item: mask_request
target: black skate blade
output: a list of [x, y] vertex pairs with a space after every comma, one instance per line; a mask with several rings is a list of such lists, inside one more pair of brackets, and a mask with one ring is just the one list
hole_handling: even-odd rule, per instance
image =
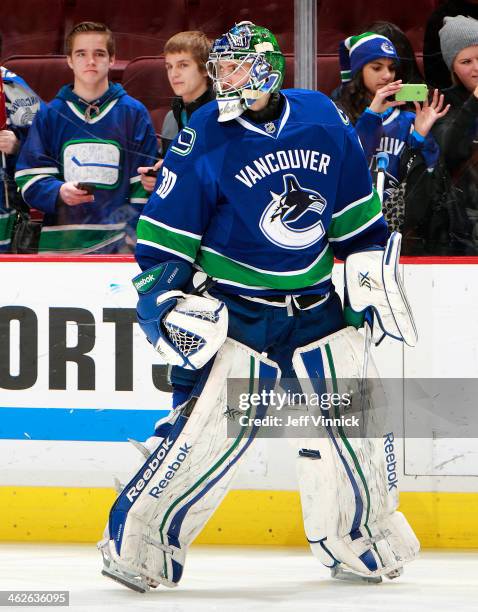
[[117, 574], [109, 571], [104, 568], [101, 572], [102, 575], [111, 579], [127, 587], [132, 590], [141, 593], [146, 593], [150, 588], [146, 585], [142, 588], [141, 584], [135, 581], [128, 581], [128, 579]]

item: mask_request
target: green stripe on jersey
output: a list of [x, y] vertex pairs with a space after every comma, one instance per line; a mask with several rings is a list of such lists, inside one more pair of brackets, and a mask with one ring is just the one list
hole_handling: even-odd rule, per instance
[[198, 263], [207, 274], [219, 280], [230, 281], [249, 286], [285, 290], [292, 290], [299, 289], [316, 284], [331, 273], [333, 265], [333, 253], [331, 248], [327, 245], [321, 258], [307, 271], [292, 272], [285, 274], [278, 274], [271, 271], [261, 271], [252, 269], [221, 254], [201, 249], [198, 259]]
[[377, 193], [374, 189], [371, 196], [366, 200], [333, 218], [328, 230], [328, 237], [334, 239], [338, 239], [358, 230], [381, 212], [381, 203]]
[[68, 226], [60, 230], [48, 230], [48, 226], [42, 229], [40, 237], [39, 252], [51, 251], [66, 252], [71, 252], [92, 251], [122, 238], [124, 234], [124, 229], [120, 230], [116, 227], [111, 230], [106, 229], [89, 229], [85, 227], [84, 229], [68, 229]]
[[200, 245], [200, 239], [172, 229], [157, 225], [144, 218], [140, 218], [137, 225], [137, 234], [138, 240], [143, 240], [148, 242], [157, 244], [159, 249], [172, 250], [181, 253], [194, 260]]
[[147, 200], [151, 194], [146, 191], [139, 180], [138, 182], [131, 183], [130, 186], [130, 199], [137, 198], [143, 198]]
[[59, 172], [55, 171], [54, 173], [46, 173], [42, 174], [36, 173], [25, 175], [15, 177], [15, 181], [19, 189], [22, 190], [25, 185], [31, 180], [40, 176], [43, 178], [58, 178]]
[[0, 214], [0, 242], [4, 247], [7, 241], [11, 240], [12, 232], [15, 220], [16, 215], [15, 210], [11, 212], [5, 213]]

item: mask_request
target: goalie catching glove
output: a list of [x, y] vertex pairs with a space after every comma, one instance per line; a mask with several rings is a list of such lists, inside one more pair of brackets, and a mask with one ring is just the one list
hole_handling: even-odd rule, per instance
[[401, 236], [398, 232], [393, 232], [390, 237], [384, 249], [380, 247], [351, 254], [345, 260], [345, 312], [347, 321], [355, 326], [353, 319], [358, 319], [357, 314], [366, 316], [371, 310], [376, 317], [383, 333], [395, 339], [403, 341], [410, 346], [415, 346], [418, 338], [413, 315], [400, 276], [398, 267], [400, 254]]
[[193, 370], [203, 367], [216, 353], [226, 340], [228, 325], [228, 315], [226, 305], [218, 300], [197, 295], [187, 295], [181, 291], [191, 277], [191, 266], [185, 262], [174, 261], [163, 263], [145, 271], [135, 277], [133, 283], [138, 293], [137, 314], [138, 321], [148, 340], [159, 353], [166, 363]]

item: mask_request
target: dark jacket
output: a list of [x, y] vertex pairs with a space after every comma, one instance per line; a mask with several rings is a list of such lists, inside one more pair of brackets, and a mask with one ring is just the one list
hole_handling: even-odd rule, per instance
[[446, 116], [435, 124], [432, 131], [442, 151], [441, 161], [430, 178], [429, 199], [430, 210], [424, 230], [428, 240], [427, 250], [431, 254], [456, 255], [478, 255], [478, 145], [476, 141], [478, 112], [478, 100], [461, 85], [445, 90], [445, 101], [452, 106]]
[[460, 15], [472, 17], [478, 20], [478, 4], [474, 4], [463, 0], [449, 0], [436, 9], [430, 16], [427, 23], [424, 38], [423, 57], [425, 77], [427, 82], [434, 87], [443, 89], [451, 86], [450, 72], [442, 57], [440, 44], [439, 31], [443, 25], [443, 20], [445, 16], [455, 16]]
[[440, 146], [446, 163], [450, 171], [456, 173], [458, 167], [470, 161], [477, 149], [476, 137], [477, 133], [478, 107], [478, 98], [468, 92], [463, 86], [459, 84], [444, 91], [445, 103], [451, 105], [450, 110], [445, 117], [436, 123], [433, 132]]
[[168, 112], [164, 120], [161, 132], [161, 157], [165, 156], [168, 149], [178, 133], [181, 130], [186, 126], [193, 112], [205, 104], [215, 99], [212, 88], [208, 88], [202, 95], [188, 104], [184, 103], [181, 97], [174, 97], [171, 106], [171, 111]]

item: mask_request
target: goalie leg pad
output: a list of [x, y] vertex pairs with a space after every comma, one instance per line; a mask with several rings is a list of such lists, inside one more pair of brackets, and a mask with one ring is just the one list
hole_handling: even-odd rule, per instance
[[[391, 432], [384, 430], [382, 438], [377, 435], [382, 425], [383, 415], [369, 409], [367, 417], [372, 423], [375, 438], [347, 436], [342, 426], [323, 426], [317, 437], [299, 440], [299, 446], [310, 452], [299, 452], [297, 466], [306, 534], [314, 554], [324, 565], [332, 568], [339, 565], [363, 576], [378, 576], [390, 574], [418, 556], [419, 543], [403, 515], [397, 512], [398, 494], [396, 486], [389, 487], [384, 440], [391, 440]], [[293, 364], [305, 393], [323, 393], [324, 389], [329, 392], [337, 392], [341, 380], [361, 379], [364, 348], [363, 338], [355, 328], [349, 327], [305, 347], [295, 350]], [[342, 406], [334, 409], [334, 415], [322, 410], [325, 417], [337, 417], [346, 410]], [[374, 363], [369, 361], [370, 378], [379, 378]], [[373, 393], [380, 393], [380, 388], [375, 385], [368, 400], [373, 402]]]
[[[105, 573], [116, 579], [119, 573], [123, 582], [137, 590], [152, 582], [171, 587], [176, 586], [182, 575], [187, 549], [224, 497], [239, 463], [257, 434], [258, 426], [241, 426], [236, 437], [228, 437], [227, 416], [235, 413], [227, 402], [226, 383], [228, 377], [248, 379], [248, 389], [272, 389], [281, 373], [276, 364], [235, 341], [228, 339], [217, 355], [205, 379], [200, 381], [199, 396], [190, 398], [177, 412], [177, 417], [167, 436], [124, 489], [111, 509], [109, 520], [109, 535], [100, 545], [105, 561]], [[262, 417], [269, 407], [263, 403], [249, 409], [253, 417]], [[236, 415], [244, 412], [238, 409]]]

